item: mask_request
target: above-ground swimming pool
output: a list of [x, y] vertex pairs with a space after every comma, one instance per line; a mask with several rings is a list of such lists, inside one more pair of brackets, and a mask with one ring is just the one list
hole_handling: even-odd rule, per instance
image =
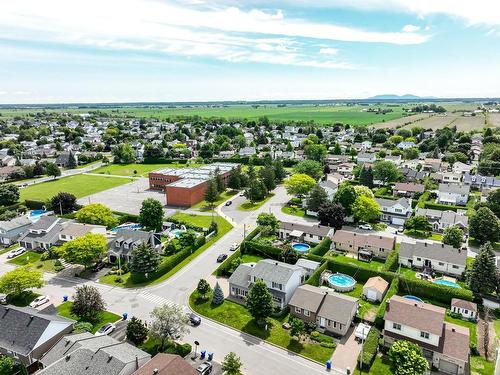
[[333, 274], [328, 277], [328, 281], [331, 286], [331, 287], [340, 292], [347, 292], [353, 290], [356, 284], [356, 280], [350, 276], [345, 274], [340, 273], [337, 273]]
[[423, 302], [423, 300], [418, 297], [411, 295], [406, 295], [402, 297], [409, 300], [411, 300], [419, 302]]
[[455, 288], [462, 288], [456, 283], [448, 280], [442, 279], [437, 279], [433, 281], [433, 283], [450, 287]]
[[292, 248], [297, 251], [300, 252], [305, 252], [309, 251], [310, 247], [308, 244], [302, 243], [294, 243], [293, 245], [292, 243]]
[[126, 229], [138, 230], [142, 228], [143, 227], [139, 224], [133, 223], [126, 223], [115, 228], [111, 229], [111, 232], [117, 232], [121, 230]]

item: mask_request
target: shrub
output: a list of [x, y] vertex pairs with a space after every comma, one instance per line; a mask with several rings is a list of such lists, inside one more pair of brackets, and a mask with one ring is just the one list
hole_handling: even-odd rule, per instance
[[328, 264], [328, 262], [325, 262], [313, 272], [306, 282], [306, 284], [314, 286], [319, 286], [320, 282], [320, 277], [323, 271], [327, 268]]
[[473, 297], [472, 291], [461, 288], [454, 288], [417, 279], [412, 279], [404, 278], [404, 282], [400, 282], [400, 292], [407, 294], [412, 294], [422, 298], [430, 299], [444, 304], [449, 305], [454, 297], [455, 298], [472, 301]]
[[42, 261], [45, 261], [49, 259], [50, 259], [50, 255], [49, 251], [44, 251], [40, 257], [41, 262]]
[[361, 365], [363, 370], [368, 370], [371, 366], [376, 356], [377, 352], [380, 335], [380, 331], [376, 328], [372, 327], [369, 332], [364, 343], [362, 353], [359, 354], [358, 361], [358, 366]]
[[35, 200], [25, 200], [24, 204], [30, 209], [34, 210], [38, 209], [42, 209], [48, 205], [46, 202]]
[[383, 328], [384, 324], [384, 317], [386, 309], [386, 301], [398, 292], [399, 282], [399, 280], [396, 276], [391, 282], [390, 286], [379, 307], [375, 320], [375, 325], [380, 328]]
[[391, 251], [386, 259], [385, 263], [383, 267], [383, 271], [388, 271], [395, 272], [398, 268], [398, 251], [396, 250], [392, 250], [394, 251]]
[[370, 278], [376, 276], [380, 276], [386, 280], [386, 281], [391, 282], [395, 276], [395, 274], [391, 272], [378, 271], [353, 264], [349, 263], [345, 263], [341, 261], [334, 259], [328, 259], [328, 267], [331, 271], [343, 273], [347, 274], [353, 277], [360, 282], [366, 282]]
[[257, 242], [258, 241], [244, 241], [245, 245], [244, 249], [244, 253], [255, 253], [260, 254], [267, 258], [278, 260], [281, 258], [282, 249], [269, 245]]
[[314, 255], [323, 256], [330, 250], [331, 245], [332, 241], [329, 237], [325, 237], [321, 242], [314, 247], [315, 248], [310, 249], [309, 253]]
[[76, 333], [91, 332], [93, 328], [93, 326], [91, 323], [82, 321], [74, 324], [74, 331], [72, 332]]

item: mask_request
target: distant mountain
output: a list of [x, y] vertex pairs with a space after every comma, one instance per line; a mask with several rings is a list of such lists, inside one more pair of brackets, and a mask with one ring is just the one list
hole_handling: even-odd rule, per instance
[[409, 94], [404, 95], [384, 94], [383, 95], [379, 95], [373, 96], [367, 99], [374, 100], [409, 100], [428, 99], [436, 99], [436, 97], [422, 97]]

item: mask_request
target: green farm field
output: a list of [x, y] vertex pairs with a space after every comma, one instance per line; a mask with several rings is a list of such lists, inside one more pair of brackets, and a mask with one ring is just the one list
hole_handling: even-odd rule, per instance
[[20, 190], [20, 201], [29, 200], [33, 200], [44, 201], [49, 199], [60, 192], [67, 192], [73, 194], [78, 198], [83, 197], [124, 184], [132, 181], [132, 179], [113, 177], [85, 175], [81, 174], [79, 175], [71, 176], [58, 179], [29, 186]]

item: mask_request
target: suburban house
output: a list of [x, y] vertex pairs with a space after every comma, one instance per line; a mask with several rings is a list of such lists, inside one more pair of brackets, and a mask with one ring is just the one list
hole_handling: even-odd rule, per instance
[[363, 287], [363, 295], [368, 301], [377, 302], [382, 301], [389, 286], [389, 284], [386, 280], [379, 276], [370, 277], [366, 282]]
[[441, 204], [456, 205], [466, 206], [468, 198], [470, 191], [470, 187], [466, 185], [448, 184], [444, 184], [439, 184], [439, 189], [437, 193], [438, 197], [437, 199], [437, 203]]
[[10, 305], [0, 305], [0, 354], [8, 356], [25, 365], [30, 365], [38, 360], [62, 337], [66, 334], [72, 331], [75, 321], [52, 314], [49, 308], [39, 311], [29, 307], [18, 307]]
[[179, 355], [163, 353], [158, 353], [150, 360], [131, 375], [200, 375], [200, 373]]
[[466, 164], [458, 161], [453, 164], [452, 169], [454, 173], [460, 174], [462, 175], [469, 174], [474, 167], [473, 165]]
[[434, 172], [438, 172], [441, 168], [441, 159], [426, 158], [423, 163], [422, 165], [422, 169], [423, 171]]
[[456, 375], [467, 374], [470, 350], [469, 345], [469, 332], [468, 328], [445, 322], [446, 309], [426, 303], [410, 300], [400, 296], [393, 296], [388, 300], [384, 317], [385, 321], [383, 334], [384, 340], [384, 346], [389, 347], [397, 340], [405, 340], [415, 343], [422, 348], [424, 357], [441, 372]]
[[466, 185], [480, 190], [500, 187], [500, 180], [493, 176], [472, 175], [467, 173], [463, 177], [463, 183]]
[[240, 157], [248, 157], [256, 154], [256, 150], [255, 147], [244, 147], [240, 149], [238, 153]]
[[386, 222], [396, 225], [404, 225], [407, 219], [412, 215], [412, 211], [411, 198], [404, 198], [404, 197], [397, 200], [393, 200], [380, 198], [375, 198], [375, 201], [380, 205], [381, 209], [381, 215], [380, 220]]
[[44, 355], [40, 361], [43, 367], [36, 375], [87, 374], [98, 374], [131, 375], [143, 365], [147, 363], [152, 357], [147, 353], [126, 342], [119, 341], [107, 335], [100, 336], [96, 336], [88, 332], [64, 336]]
[[400, 246], [399, 255], [399, 264], [409, 267], [415, 267], [429, 271], [435, 271], [459, 277], [465, 272], [467, 251], [455, 248], [450, 245], [434, 242], [419, 241], [413, 242], [402, 241]]
[[403, 183], [399, 182], [394, 185], [393, 190], [394, 195], [397, 196], [408, 197], [412, 197], [425, 191], [425, 186], [421, 184], [411, 182], [407, 183]]
[[446, 172], [442, 173], [438, 173], [439, 177], [436, 179], [440, 182], [448, 184], [460, 184], [462, 179], [462, 175], [460, 174], [455, 173], [451, 172]]
[[0, 221], [0, 244], [7, 247], [17, 242], [19, 238], [23, 233], [27, 231], [30, 226], [32, 225], [32, 221], [27, 216], [23, 215], [12, 219], [7, 221]]
[[320, 262], [314, 261], [304, 258], [299, 258], [295, 264], [295, 265], [300, 267], [304, 269], [306, 277], [307, 278], [309, 278], [314, 271], [320, 266]]
[[73, 158], [73, 161], [76, 166], [77, 161], [77, 157], [71, 152], [63, 152], [58, 155], [56, 159], [55, 164], [60, 167], [69, 167], [71, 158]]
[[397, 146], [398, 148], [404, 150], [409, 149], [417, 146], [416, 145], [414, 142], [410, 141], [401, 141]]
[[123, 262], [129, 262], [132, 257], [132, 253], [135, 248], [142, 243], [150, 244], [156, 251], [161, 252], [162, 246], [160, 235], [155, 233], [140, 230], [126, 229], [120, 229], [109, 241], [107, 245], [108, 251], [107, 251], [109, 262], [113, 264], [117, 262], [119, 257]]
[[384, 159], [385, 161], [389, 161], [398, 166], [402, 163], [402, 159], [401, 155], [393, 156], [395, 155], [386, 155]]
[[407, 182], [414, 182], [423, 180], [428, 174], [428, 172], [420, 171], [413, 169], [405, 167], [399, 169], [400, 172], [403, 176]]
[[93, 234], [99, 234], [106, 235], [107, 230], [105, 226], [99, 225], [84, 224], [80, 223], [72, 222], [68, 222], [64, 224], [63, 223], [63, 227], [59, 234], [59, 241], [65, 242], [73, 240], [79, 237], [85, 236], [85, 235], [90, 233]]
[[478, 320], [478, 311], [477, 304], [473, 302], [455, 298], [453, 298], [451, 302], [451, 312], [457, 314], [461, 315], [463, 318], [471, 320]]
[[[336, 171], [340, 174], [346, 177], [351, 177], [353, 174], [353, 170], [355, 166], [355, 164], [353, 163], [343, 163], [336, 166]], [[331, 168], [334, 170], [335, 170], [335, 168]]]
[[344, 230], [337, 230], [333, 236], [332, 239], [333, 248], [338, 251], [344, 251], [352, 254], [358, 257], [361, 253], [380, 258], [386, 258], [390, 252], [395, 247], [396, 239], [394, 236], [383, 236], [378, 234], [366, 233], [361, 233]]
[[24, 234], [20, 236], [19, 241], [20, 246], [24, 247], [29, 250], [48, 250], [60, 240], [60, 234], [63, 229], [65, 223], [69, 223], [68, 219], [61, 218], [54, 216], [42, 216], [38, 221], [32, 224]]
[[309, 225], [296, 223], [286, 222], [281, 222], [279, 229], [279, 239], [284, 241], [305, 242], [315, 244], [317, 244], [326, 237], [330, 237], [333, 235], [334, 229], [328, 226], [316, 225]]
[[456, 212], [449, 210], [444, 211], [417, 207], [416, 212], [416, 216], [425, 216], [433, 226], [433, 230], [437, 232], [443, 232], [447, 228], [451, 226], [457, 226], [461, 228], [466, 232], [468, 228], [468, 218], [465, 210], [458, 210]]
[[243, 302], [251, 286], [256, 280], [260, 280], [264, 281], [272, 294], [274, 303], [280, 308], [284, 308], [289, 302], [294, 292], [306, 279], [306, 272], [302, 267], [281, 262], [270, 259], [265, 259], [255, 263], [248, 263], [240, 264], [228, 280], [230, 293], [229, 298], [239, 303]]
[[330, 290], [310, 285], [302, 285], [296, 289], [289, 303], [290, 309], [290, 313], [294, 316], [306, 322], [311, 322], [315, 323], [318, 331], [344, 337], [350, 327], [358, 308], [358, 301], [356, 298], [340, 294]]
[[370, 163], [374, 163], [376, 160], [376, 154], [374, 153], [359, 153], [357, 156], [357, 163], [359, 164]]

